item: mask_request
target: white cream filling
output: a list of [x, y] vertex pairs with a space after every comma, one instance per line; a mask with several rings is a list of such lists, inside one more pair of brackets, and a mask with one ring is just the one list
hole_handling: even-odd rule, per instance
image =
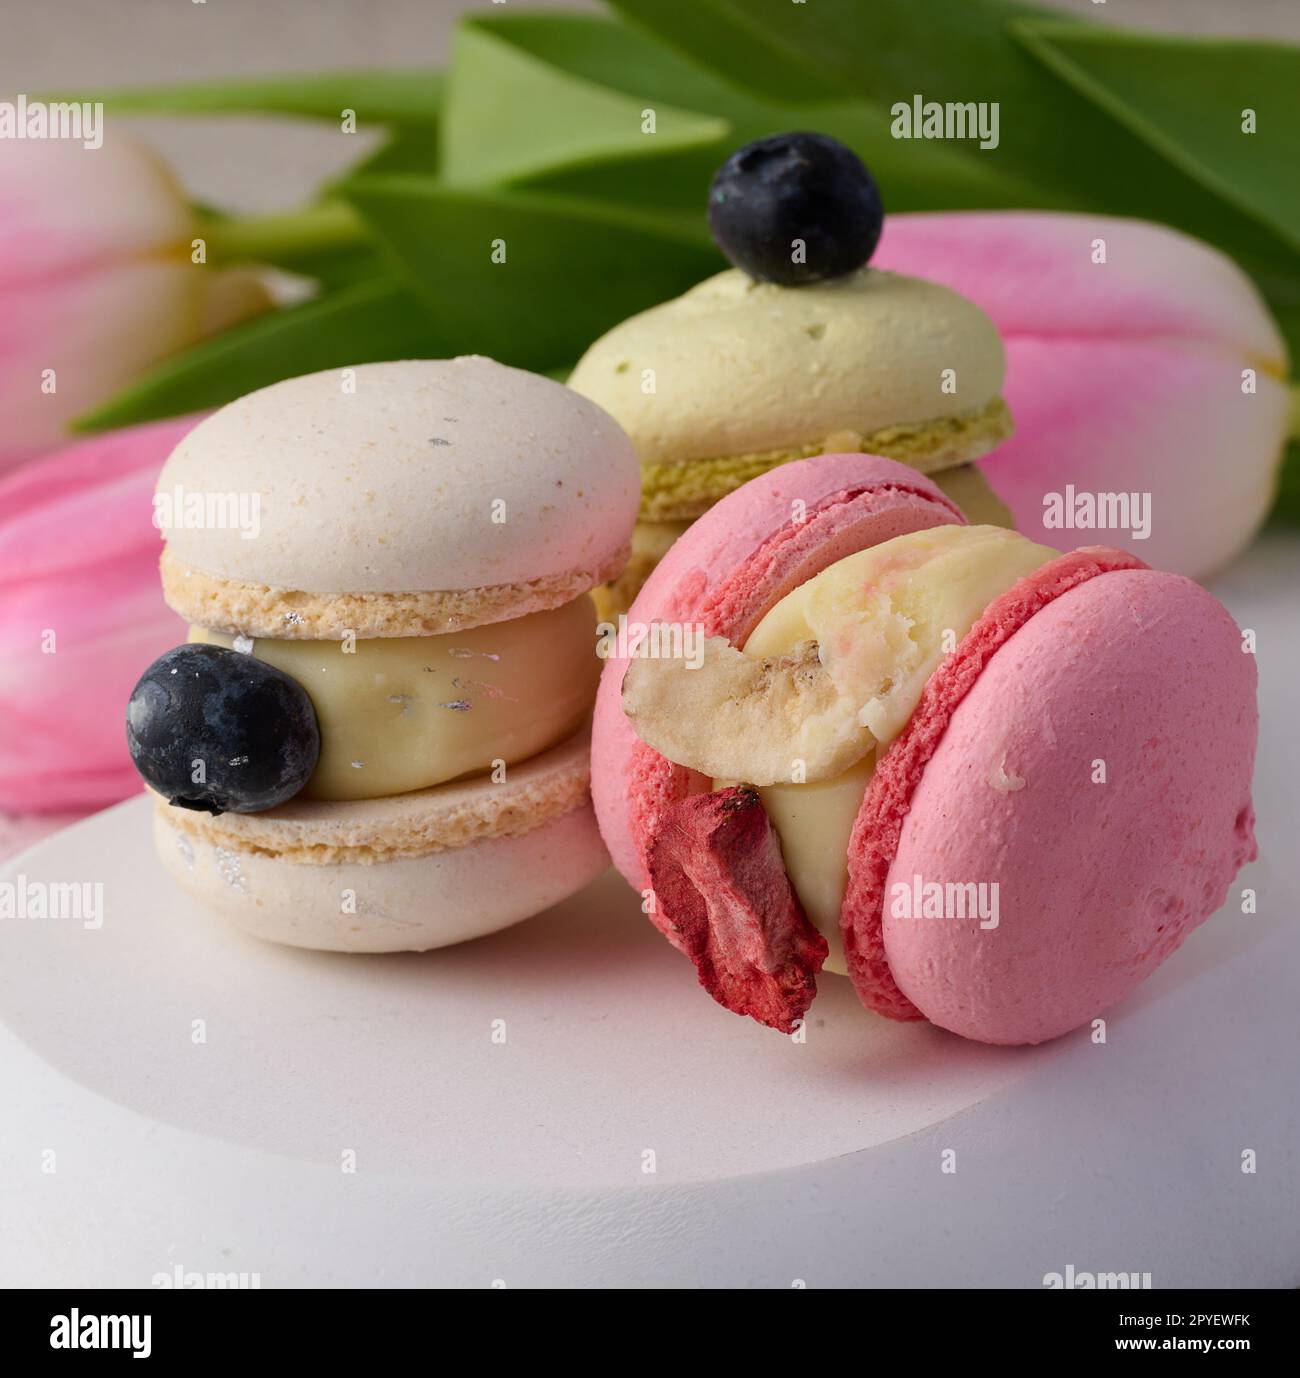
[[[498, 772], [556, 744], [577, 729], [590, 711], [601, 664], [595, 653], [595, 609], [586, 595], [556, 609], [444, 635], [335, 642], [255, 640], [249, 653], [299, 680], [313, 700], [321, 733], [321, 758], [304, 794], [322, 799], [366, 799], [404, 793], [472, 774]], [[195, 626], [189, 639], [232, 647], [236, 639]]]

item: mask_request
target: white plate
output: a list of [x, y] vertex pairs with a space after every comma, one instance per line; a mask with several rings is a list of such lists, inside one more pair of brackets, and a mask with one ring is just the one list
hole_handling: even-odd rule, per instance
[[261, 1285], [891, 1286], [1040, 1286], [1049, 1272], [1151, 1272], [1153, 1286], [1280, 1286], [1300, 1283], [1298, 1142], [1300, 931], [1297, 927], [1295, 587], [1300, 586], [1300, 545], [1266, 541], [1215, 590], [1259, 637], [1264, 725], [1256, 792], [1263, 858], [1241, 878], [1259, 892], [1259, 913], [1243, 917], [1231, 903], [1111, 1017], [1104, 1046], [1082, 1032], [1037, 1050], [998, 1050], [865, 1015], [844, 981], [826, 977], [803, 1046], [721, 1011], [698, 990], [691, 969], [655, 935], [614, 873], [543, 917], [477, 943], [423, 956], [347, 957], [278, 949], [233, 932], [191, 905], [153, 860], [145, 801], [135, 800], [61, 832], [6, 865], [3, 877], [104, 883], [103, 927], [35, 918], [0, 921], [0, 1068], [6, 1091], [0, 1143], [0, 1284], [139, 1286], [182, 1272], [258, 1275]]

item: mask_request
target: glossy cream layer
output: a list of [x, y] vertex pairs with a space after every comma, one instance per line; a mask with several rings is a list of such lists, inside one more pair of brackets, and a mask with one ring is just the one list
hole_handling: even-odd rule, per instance
[[[321, 756], [305, 795], [325, 799], [367, 799], [402, 793], [491, 769], [494, 761], [521, 762], [571, 735], [590, 710], [601, 664], [595, 654], [595, 609], [585, 595], [557, 609], [447, 635], [359, 640], [351, 653], [344, 642], [255, 640], [250, 653], [299, 680], [313, 699], [321, 732]], [[231, 647], [233, 638], [194, 626], [189, 639]]]
[[823, 969], [842, 975], [847, 974], [839, 918], [847, 883], [847, 849], [849, 834], [874, 769], [876, 756], [874, 752], [833, 779], [801, 785], [777, 785], [757, 790], [781, 842], [787, 875], [807, 914], [828, 942], [829, 954]]
[[[911, 533], [839, 561], [777, 603], [752, 632], [743, 651], [757, 658], [786, 652], [802, 640], [817, 639], [827, 668], [843, 689], [862, 701], [861, 719], [884, 749], [905, 726], [931, 674], [993, 600], [1058, 553], [1001, 528], [947, 526]], [[876, 752], [838, 777], [813, 784], [780, 784], [758, 790], [780, 839], [788, 875], [808, 915], [832, 946], [825, 969], [845, 973], [838, 919], [846, 885], [848, 841], [876, 760]]]

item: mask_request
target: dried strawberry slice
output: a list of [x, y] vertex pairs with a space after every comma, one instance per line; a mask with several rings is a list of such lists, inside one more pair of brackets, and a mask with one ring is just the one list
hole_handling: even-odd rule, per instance
[[816, 995], [816, 976], [828, 954], [827, 942], [807, 918], [787, 876], [778, 839], [759, 797], [752, 789], [732, 787], [679, 800], [667, 808], [648, 848], [647, 861], [661, 925], [675, 934], [697, 968], [701, 985], [724, 1007], [790, 1034]]

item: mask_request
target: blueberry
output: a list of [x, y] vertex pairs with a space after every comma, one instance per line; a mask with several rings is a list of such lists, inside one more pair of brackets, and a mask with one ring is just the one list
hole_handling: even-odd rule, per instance
[[883, 212], [879, 190], [869, 171], [852, 151], [834, 139], [821, 134], [796, 132], [769, 136], [746, 145], [731, 155], [714, 176], [709, 193], [709, 223], [715, 241], [730, 261], [754, 278], [792, 286], [838, 277], [852, 272], [868, 261], [881, 235]]
[[319, 728], [310, 698], [298, 681], [252, 656], [219, 646], [194, 643], [175, 647], [151, 664], [135, 686], [127, 707], [127, 739], [133, 763], [146, 782], [175, 806], [216, 814], [260, 812], [288, 800], [304, 787], [316, 767], [320, 748]]

